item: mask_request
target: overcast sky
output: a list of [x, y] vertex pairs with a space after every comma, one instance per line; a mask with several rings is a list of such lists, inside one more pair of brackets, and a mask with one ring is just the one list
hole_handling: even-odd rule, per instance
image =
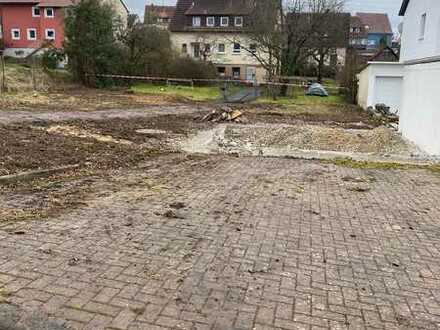
[[[398, 25], [400, 21], [398, 14], [402, 0], [347, 0], [346, 10], [353, 12], [359, 11], [368, 12], [385, 12], [389, 14], [394, 30], [396, 30]], [[174, 5], [176, 2], [176, 0], [145, 0], [124, 0], [132, 12], [139, 14], [141, 16], [143, 16], [144, 7], [146, 3], [148, 4], [152, 3], [160, 5]]]

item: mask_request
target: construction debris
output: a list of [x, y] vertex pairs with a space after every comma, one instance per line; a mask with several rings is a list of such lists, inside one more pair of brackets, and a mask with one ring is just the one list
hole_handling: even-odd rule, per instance
[[380, 104], [376, 104], [375, 107], [368, 107], [367, 110], [370, 115], [375, 117], [384, 119], [389, 123], [398, 123], [399, 121], [399, 117], [396, 111], [396, 113], [391, 112], [390, 107], [385, 104], [381, 103]]
[[229, 107], [225, 106], [223, 106], [216, 109], [204, 116], [200, 118], [199, 119], [204, 122], [235, 122], [237, 123], [244, 122], [243, 116], [243, 112], [242, 112], [238, 110], [234, 110]]

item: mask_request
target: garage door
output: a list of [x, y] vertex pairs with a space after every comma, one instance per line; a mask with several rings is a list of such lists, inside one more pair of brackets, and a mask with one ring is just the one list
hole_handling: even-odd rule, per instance
[[375, 91], [374, 104], [383, 103], [390, 107], [393, 112], [399, 111], [401, 106], [402, 93], [403, 77], [381, 77], [376, 77]]

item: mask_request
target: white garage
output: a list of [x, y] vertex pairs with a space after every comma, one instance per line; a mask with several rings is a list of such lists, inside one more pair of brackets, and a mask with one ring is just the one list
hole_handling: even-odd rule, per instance
[[389, 106], [393, 112], [398, 112], [401, 108], [401, 99], [403, 84], [403, 77], [396, 77], [376, 76], [375, 81], [374, 93], [373, 104], [383, 103]]
[[383, 103], [390, 107], [393, 112], [399, 112], [401, 108], [402, 93], [403, 83], [404, 67], [401, 63], [389, 62], [369, 62], [367, 67], [358, 75], [359, 84], [358, 103], [364, 110], [370, 106], [374, 106], [379, 103]]

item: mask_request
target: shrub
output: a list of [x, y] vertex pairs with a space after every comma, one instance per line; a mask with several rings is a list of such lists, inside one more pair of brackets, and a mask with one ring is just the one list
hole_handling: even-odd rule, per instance
[[50, 49], [46, 51], [42, 55], [41, 59], [41, 63], [44, 69], [55, 69], [57, 68], [59, 63], [65, 60], [65, 55], [63, 51], [58, 49]]
[[169, 76], [176, 78], [202, 79], [213, 79], [217, 77], [217, 71], [215, 67], [212, 63], [192, 59], [188, 57], [176, 57], [172, 63], [169, 68]]

